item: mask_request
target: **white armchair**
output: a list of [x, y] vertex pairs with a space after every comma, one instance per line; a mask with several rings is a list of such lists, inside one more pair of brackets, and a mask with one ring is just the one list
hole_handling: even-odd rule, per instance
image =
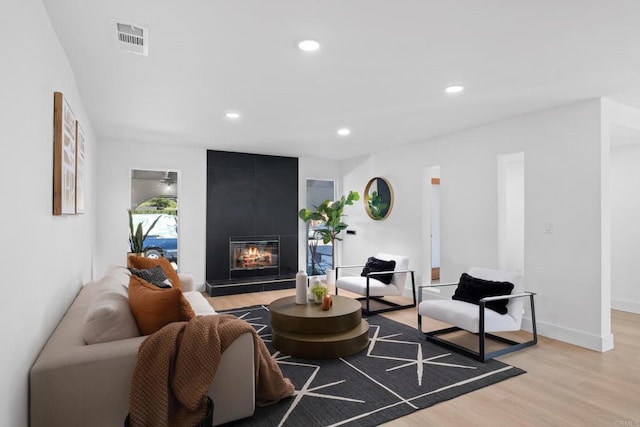
[[[408, 269], [409, 259], [405, 256], [401, 256], [383, 253], [377, 253], [374, 258], [386, 261], [395, 261], [395, 269], [387, 271], [370, 272], [365, 276], [361, 276], [359, 270], [358, 275], [346, 275], [340, 278], [340, 272], [346, 269], [352, 269], [359, 268], [361, 271], [365, 265], [352, 265], [336, 267], [336, 296], [340, 288], [363, 296], [356, 299], [364, 302], [363, 310], [367, 314], [373, 314], [408, 308], [416, 306], [416, 293], [414, 271]], [[413, 303], [405, 305], [398, 304], [392, 301], [384, 300], [384, 296], [403, 296], [408, 273], [411, 277]], [[383, 305], [385, 307], [376, 310], [372, 310], [370, 304], [371, 299]], [[381, 276], [387, 276], [391, 273], [393, 274], [390, 283], [384, 283], [384, 281], [380, 280]]]
[[[473, 267], [468, 271], [468, 275], [480, 279], [497, 282], [508, 282], [514, 285], [511, 294], [480, 298], [477, 305], [472, 303], [453, 299], [441, 300], [423, 300], [423, 290], [430, 288], [435, 289], [441, 287], [458, 285], [458, 282], [432, 285], [419, 286], [418, 295], [418, 329], [427, 341], [431, 341], [483, 361], [536, 344], [537, 336], [534, 302], [534, 293], [524, 291], [524, 284], [523, 277], [512, 272]], [[521, 330], [524, 300], [527, 296], [530, 300], [532, 328], [532, 339], [521, 343], [490, 333], [493, 332], [516, 331]], [[439, 337], [459, 330], [464, 330], [478, 335], [478, 352]], [[448, 323], [451, 327], [428, 332], [422, 332], [422, 316]], [[490, 352], [486, 352], [485, 339], [491, 338], [509, 346]], [[507, 300], [506, 309], [506, 314], [501, 314], [487, 307], [488, 303]]]

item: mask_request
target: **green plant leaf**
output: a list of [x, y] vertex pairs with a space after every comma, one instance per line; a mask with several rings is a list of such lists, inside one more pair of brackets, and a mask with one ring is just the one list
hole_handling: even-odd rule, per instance
[[145, 249], [144, 245], [144, 241], [161, 217], [159, 214], [157, 217], [151, 224], [147, 230], [147, 232], [143, 234], [142, 222], [138, 223], [134, 231], [133, 218], [133, 214], [131, 209], [128, 209], [130, 234], [129, 237], [130, 250], [134, 253], [142, 253]]
[[328, 294], [328, 288], [324, 286], [320, 285], [315, 286], [311, 288], [311, 293], [318, 298], [320, 298]]
[[306, 222], [310, 221], [311, 219], [312, 212], [308, 209], [304, 208], [305, 209], [300, 209], [298, 213], [299, 218]]
[[353, 202], [359, 200], [360, 197], [358, 192], [350, 191], [347, 196], [343, 196], [339, 199], [335, 201], [326, 200], [314, 207], [314, 210], [306, 209], [300, 209], [298, 212], [298, 217], [305, 222], [316, 221], [322, 221], [322, 228], [315, 231], [314, 235], [320, 235], [324, 244], [333, 243], [337, 240], [343, 240], [337, 235], [349, 226], [342, 220], [345, 215], [344, 210], [345, 205], [353, 205]]

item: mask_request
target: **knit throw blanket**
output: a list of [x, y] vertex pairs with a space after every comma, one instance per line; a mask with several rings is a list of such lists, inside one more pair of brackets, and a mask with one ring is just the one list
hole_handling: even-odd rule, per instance
[[135, 427], [147, 426], [152, 427], [195, 426], [205, 418], [207, 407], [207, 395], [219, 364], [222, 354], [237, 337], [247, 332], [253, 333], [256, 387], [256, 399], [259, 404], [268, 404], [294, 394], [294, 386], [283, 374], [264, 343], [250, 324], [234, 316], [221, 314], [196, 317], [188, 322], [174, 322], [148, 337], [140, 346], [134, 371], [131, 382], [130, 397], [130, 426]]

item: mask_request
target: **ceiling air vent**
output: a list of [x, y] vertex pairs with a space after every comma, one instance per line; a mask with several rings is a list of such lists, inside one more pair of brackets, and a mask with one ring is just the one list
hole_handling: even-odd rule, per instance
[[116, 22], [118, 43], [121, 50], [143, 55], [148, 56], [149, 32], [148, 28], [134, 24], [123, 22]]

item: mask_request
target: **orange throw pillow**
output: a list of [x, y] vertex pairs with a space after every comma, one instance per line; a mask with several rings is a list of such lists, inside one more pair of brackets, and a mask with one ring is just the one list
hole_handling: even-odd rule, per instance
[[132, 275], [129, 284], [129, 304], [137, 325], [142, 335], [149, 335], [159, 330], [168, 324], [174, 322], [191, 320], [196, 315], [187, 300], [183, 297], [182, 292], [177, 288], [164, 289], [151, 284], [136, 276]]
[[159, 265], [171, 283], [173, 287], [182, 290], [179, 276], [167, 258], [161, 258], [155, 259], [131, 255], [128, 259], [130, 267], [137, 269], [149, 269]]

